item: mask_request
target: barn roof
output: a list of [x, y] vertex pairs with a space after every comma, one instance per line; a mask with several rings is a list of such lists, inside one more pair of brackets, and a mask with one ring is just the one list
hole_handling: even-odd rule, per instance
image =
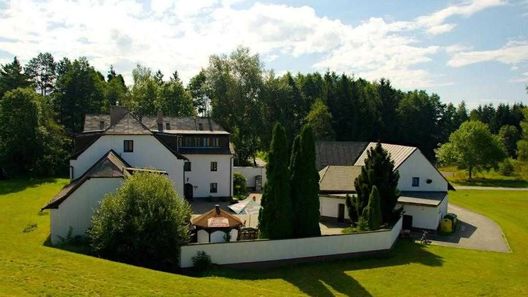
[[[418, 149], [415, 147], [400, 145], [381, 143], [382, 148], [390, 154], [391, 158], [394, 162], [394, 168], [396, 169], [408, 158]], [[365, 161], [367, 157], [367, 153], [370, 149], [375, 147], [377, 143], [375, 142], [370, 142], [366, 147], [357, 160], [354, 165], [359, 166], [365, 166]]]

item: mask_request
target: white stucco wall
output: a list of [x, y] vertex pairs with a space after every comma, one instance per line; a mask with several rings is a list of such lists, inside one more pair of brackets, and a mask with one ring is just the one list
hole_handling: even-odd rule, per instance
[[[163, 145], [152, 135], [103, 135], [85, 151], [75, 159], [70, 160], [70, 164], [73, 168], [73, 179], [78, 178], [96, 162], [110, 150], [112, 149], [133, 167], [155, 169], [166, 171], [180, 197], [183, 197], [183, 160], [179, 159]], [[123, 152], [124, 147], [123, 140], [134, 140], [134, 152]]]
[[[400, 175], [398, 186], [399, 191], [448, 191], [448, 185], [445, 179], [441, 175], [425, 157], [419, 150], [415, 150], [407, 160], [397, 169]], [[418, 187], [412, 187], [412, 181], [413, 177], [419, 177], [420, 181]], [[429, 178], [431, 183], [426, 183]]]
[[266, 181], [266, 168], [264, 167], [242, 167], [236, 166], [238, 167], [233, 167], [233, 169], [234, 173], [238, 173], [240, 174], [246, 178], [246, 183], [247, 187], [249, 187], [253, 188], [256, 186], [255, 179], [258, 175], [262, 176], [262, 187], [265, 185]]
[[[196, 154], [188, 154], [184, 156], [187, 157], [191, 163], [191, 171], [184, 172], [185, 179], [185, 183], [189, 183], [193, 185], [193, 197], [207, 197], [211, 196], [216, 197], [232, 197], [232, 155]], [[218, 184], [217, 193], [210, 193], [210, 183], [216, 183]], [[211, 162], [217, 162], [217, 171], [211, 171]]]
[[404, 215], [408, 215], [412, 216], [412, 227], [415, 228], [427, 229], [432, 230], [436, 230], [442, 217], [444, 216], [447, 210], [447, 199], [443, 199], [445, 200], [438, 206], [426, 206], [403, 204], [404, 211]]
[[204, 251], [210, 256], [213, 263], [220, 264], [234, 264], [291, 259], [345, 254], [387, 250], [391, 248], [393, 244], [397, 239], [401, 229], [402, 219], [390, 230], [346, 235], [339, 235], [315, 237], [298, 239], [272, 240], [241, 241], [225, 243], [209, 244], [193, 244], [181, 247], [180, 262], [180, 267], [185, 268], [192, 267], [192, 258], [196, 255], [198, 251]]
[[123, 178], [91, 178], [84, 183], [55, 209], [50, 209], [51, 229], [51, 240], [52, 244], [60, 243], [60, 236], [66, 238], [71, 227], [73, 236], [80, 235], [84, 235], [89, 227], [94, 210], [98, 207], [100, 202], [104, 197], [108, 193], [114, 192], [123, 183]]
[[349, 219], [348, 214], [346, 209], [345, 198], [335, 198], [322, 195], [320, 195], [320, 215], [326, 217], [338, 218], [338, 214], [339, 204], [341, 204], [345, 205], [345, 219]]

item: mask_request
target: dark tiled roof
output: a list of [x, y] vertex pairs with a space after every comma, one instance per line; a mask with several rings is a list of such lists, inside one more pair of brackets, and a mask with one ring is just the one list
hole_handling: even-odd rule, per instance
[[118, 122], [106, 129], [103, 133], [109, 135], [116, 134], [120, 135], [125, 134], [132, 135], [130, 134], [137, 135], [150, 135], [153, 133], [144, 125], [130, 113], [128, 113], [121, 118]]
[[[84, 125], [84, 132], [103, 131], [109, 128], [110, 124], [110, 115], [98, 114], [94, 115], [87, 115], [85, 116]], [[101, 122], [103, 122], [103, 126], [101, 130]]]
[[[166, 116], [162, 118], [163, 126], [163, 130], [166, 132], [170, 132], [177, 133], [177, 131], [204, 131], [204, 133], [208, 131], [211, 132], [226, 132], [222, 127], [210, 118], [194, 117], [166, 117]], [[142, 118], [143, 124], [151, 130], [158, 131], [158, 117], [152, 117], [146, 116]], [[166, 123], [169, 123], [171, 129], [167, 129]]]
[[78, 188], [86, 181], [92, 178], [101, 178], [122, 177], [126, 176], [125, 169], [130, 167], [118, 154], [111, 150], [100, 159], [80, 177], [64, 187], [57, 195], [42, 208], [42, 210], [52, 208], [56, 208], [74, 192]]
[[368, 143], [366, 142], [354, 142], [332, 141], [320, 141], [316, 143], [316, 164], [317, 170], [320, 170], [327, 166], [332, 165], [349, 166], [353, 166], [358, 158], [364, 150]]
[[444, 200], [447, 195], [447, 192], [420, 192], [409, 191], [405, 192], [401, 192], [398, 199], [398, 203], [405, 204], [410, 204], [424, 206], [437, 206]]
[[74, 142], [74, 146], [72, 158], [76, 158], [90, 146], [98, 139], [102, 136], [102, 132], [98, 132], [100, 133], [92, 133], [80, 134], [75, 137]]
[[354, 182], [357, 177], [361, 174], [361, 166], [327, 166], [319, 172], [320, 178], [320, 193], [334, 193], [332, 194], [341, 193], [351, 193], [355, 192]]

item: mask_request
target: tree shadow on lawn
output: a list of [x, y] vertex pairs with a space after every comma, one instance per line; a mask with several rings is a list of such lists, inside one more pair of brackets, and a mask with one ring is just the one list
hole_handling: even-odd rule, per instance
[[209, 275], [234, 279], [251, 280], [282, 279], [290, 283], [298, 288], [304, 293], [310, 296], [335, 296], [327, 287], [330, 287], [342, 294], [350, 296], [372, 296], [360, 283], [348, 274], [346, 272], [357, 270], [373, 269], [381, 267], [397, 266], [413, 263], [418, 263], [429, 266], [439, 266], [443, 265], [443, 258], [430, 252], [425, 249], [423, 245], [406, 240], [400, 240], [396, 245], [393, 250], [386, 254], [381, 256], [368, 256], [342, 260], [333, 261], [321, 263], [298, 264], [269, 269], [242, 269], [244, 270], [235, 269], [219, 268], [212, 271]]
[[4, 180], [0, 180], [0, 196], [3, 195], [15, 193], [22, 191], [28, 188], [34, 188], [39, 186], [45, 183], [51, 183], [56, 182], [57, 178], [34, 178], [28, 177], [24, 178], [20, 177]]

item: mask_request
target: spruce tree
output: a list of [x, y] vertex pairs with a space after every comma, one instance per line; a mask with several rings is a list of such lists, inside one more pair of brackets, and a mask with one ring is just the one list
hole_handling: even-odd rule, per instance
[[391, 222], [395, 215], [394, 210], [399, 194], [397, 187], [399, 177], [399, 173], [394, 170], [394, 164], [388, 152], [382, 148], [381, 144], [377, 143], [375, 147], [368, 150], [366, 159], [360, 175], [354, 182], [357, 195], [354, 205], [358, 218], [362, 215], [363, 209], [367, 206], [373, 186], [376, 186], [379, 193], [382, 218], [382, 222], [387, 223]]
[[291, 174], [291, 195], [293, 203], [294, 229], [294, 237], [309, 237], [321, 235], [319, 224], [320, 215], [319, 208], [319, 175], [315, 166], [315, 148], [314, 137], [312, 129], [309, 125], [305, 125], [302, 130], [300, 135], [296, 137], [293, 145], [290, 168]]
[[284, 127], [280, 124], [276, 124], [273, 130], [273, 135], [268, 159], [267, 170], [267, 182], [265, 186], [261, 202], [262, 208], [259, 215], [259, 224], [260, 234], [261, 238], [278, 239], [291, 238], [293, 234], [292, 202], [290, 196], [290, 175], [288, 167], [288, 148], [286, 134]]

